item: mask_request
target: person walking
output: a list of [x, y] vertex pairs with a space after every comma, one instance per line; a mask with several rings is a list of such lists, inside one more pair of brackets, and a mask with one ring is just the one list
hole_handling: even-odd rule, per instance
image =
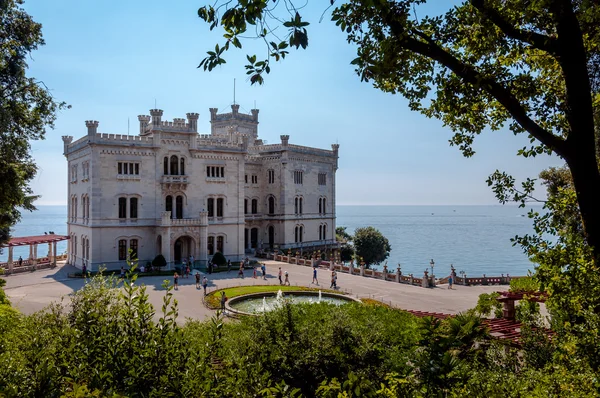
[[229, 273], [231, 269], [231, 260], [228, 260], [227, 267], [227, 273]]
[[225, 304], [227, 300], [227, 298], [224, 291], [221, 291], [220, 304], [221, 310], [224, 314], [225, 312]]
[[282, 271], [281, 267], [279, 267], [278, 276], [279, 282], [281, 286], [283, 284], [282, 277]]
[[85, 279], [87, 275], [87, 268], [86, 264], [83, 264], [82, 271], [82, 275]]
[[313, 278], [311, 283], [318, 285], [319, 285], [317, 275], [317, 266], [313, 267]]
[[240, 276], [243, 280], [244, 278], [244, 265], [243, 260], [240, 264], [239, 273], [238, 271], [238, 276]]
[[191, 269], [190, 271], [190, 265], [188, 264], [185, 269], [186, 277], [187, 278], [189, 277]]
[[253, 267], [253, 278], [256, 279], [257, 275], [257, 267]]
[[285, 280], [284, 285], [288, 285], [288, 286], [290, 285], [288, 272], [286, 270], [285, 275]]
[[175, 272], [173, 277], [174, 279], [174, 289], [177, 290], [178, 290], [178, 282], [179, 276], [177, 272]]
[[194, 262], [195, 260], [193, 255], [190, 255], [189, 257], [189, 261], [188, 266], [191, 268], [195, 267], [194, 266]]
[[448, 279], [448, 289], [453, 289], [453, 275], [450, 275]]
[[200, 273], [196, 273], [195, 275], [196, 285], [196, 289], [199, 289], [200, 287]]
[[204, 292], [204, 296], [208, 295], [207, 294], [207, 291], [206, 291], [208, 283], [208, 280], [206, 276], [204, 276], [202, 280], [202, 285]]
[[120, 272], [120, 278], [125, 278], [125, 271], [123, 266], [122, 265]]
[[212, 261], [209, 261], [208, 266], [208, 273], [211, 274], [212, 274], [213, 266], [213, 265]]
[[337, 283], [337, 273], [338, 272], [334, 271], [333, 280], [334, 289], [337, 289], [338, 288]]
[[23, 262], [22, 256], [19, 256], [18, 263], [19, 267], [21, 267]]
[[266, 265], [263, 263], [262, 262], [261, 269], [263, 278], [264, 280], [268, 279], [266, 277]]

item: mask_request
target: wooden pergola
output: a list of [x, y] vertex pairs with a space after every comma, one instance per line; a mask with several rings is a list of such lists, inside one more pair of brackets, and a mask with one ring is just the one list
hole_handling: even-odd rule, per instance
[[[49, 264], [56, 265], [57, 255], [57, 242], [70, 239], [69, 236], [53, 234], [44, 234], [46, 235], [19, 237], [11, 238], [7, 243], [2, 245], [3, 248], [8, 248], [8, 254], [7, 269], [8, 273], [12, 273], [15, 263], [13, 256], [13, 248], [17, 246], [30, 246], [29, 255], [28, 259], [24, 259], [21, 264], [17, 263], [17, 266], [26, 266], [33, 265], [34, 267], [39, 264]], [[38, 244], [45, 244], [48, 243], [48, 253], [46, 257], [38, 258], [37, 253]]]

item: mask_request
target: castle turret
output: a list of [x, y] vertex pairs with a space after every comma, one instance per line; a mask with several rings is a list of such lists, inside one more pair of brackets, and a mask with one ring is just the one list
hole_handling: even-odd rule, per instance
[[190, 131], [195, 132], [197, 132], [197, 127], [199, 116], [199, 114], [197, 113], [188, 113], [186, 114], [189, 126]]
[[231, 105], [233, 115], [237, 115], [239, 112], [240, 105], [236, 104], [232, 104], [234, 105]]
[[62, 138], [64, 145], [64, 149], [63, 153], [66, 157], [67, 153], [68, 145], [72, 143], [73, 139], [73, 137], [71, 136], [62, 136]]
[[152, 119], [152, 125], [156, 127], [159, 127], [161, 124], [161, 119], [163, 114], [163, 110], [157, 109], [151, 109], [150, 112]]
[[258, 122], [258, 116], [259, 110], [257, 109], [251, 109], [251, 113], [253, 117], [253, 120], [257, 122]]
[[150, 116], [146, 115], [138, 115], [138, 119], [140, 123], [140, 132], [139, 130], [140, 135], [141, 135], [145, 134], [148, 129], [151, 118]]
[[287, 135], [280, 135], [281, 143], [281, 144], [283, 147], [287, 147], [288, 145], [289, 137], [291, 136]]
[[99, 123], [98, 121], [90, 120], [84, 122], [87, 128], [87, 134], [90, 135], [95, 135], [97, 132], [97, 130]]
[[218, 108], [209, 108], [209, 110], [211, 117], [211, 121], [217, 119], [217, 116]]

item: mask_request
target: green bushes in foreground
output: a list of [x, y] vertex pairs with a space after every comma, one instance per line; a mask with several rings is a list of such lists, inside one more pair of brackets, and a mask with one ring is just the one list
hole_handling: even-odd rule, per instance
[[[582, 364], [574, 361], [568, 363], [525, 355], [491, 341], [476, 315], [466, 314], [441, 322], [432, 318], [418, 319], [408, 313], [380, 306], [350, 304], [338, 307], [325, 304], [289, 305], [263, 316], [225, 322], [217, 315], [207, 322], [190, 321], [183, 326], [176, 324], [177, 305], [168, 286], [158, 322], [143, 286], [127, 283], [122, 285], [113, 277], [96, 276], [72, 296], [71, 306], [54, 305], [32, 316], [10, 315], [0, 326], [0, 397], [201, 397], [389, 397], [486, 396], [579, 397], [596, 396], [597, 377]], [[539, 335], [528, 343], [531, 351], [541, 348], [550, 353], [549, 341], [539, 341]]]

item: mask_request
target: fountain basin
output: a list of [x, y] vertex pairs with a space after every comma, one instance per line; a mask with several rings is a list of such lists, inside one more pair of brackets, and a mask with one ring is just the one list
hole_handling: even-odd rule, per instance
[[315, 303], [324, 302], [335, 305], [342, 305], [347, 303], [356, 302], [362, 303], [361, 301], [349, 296], [333, 293], [317, 291], [286, 291], [284, 295], [280, 292], [265, 292], [253, 293], [237, 296], [229, 299], [226, 305], [226, 310], [232, 313], [243, 315], [259, 315], [277, 308], [279, 297], [283, 296], [284, 300], [289, 300], [293, 303]]

